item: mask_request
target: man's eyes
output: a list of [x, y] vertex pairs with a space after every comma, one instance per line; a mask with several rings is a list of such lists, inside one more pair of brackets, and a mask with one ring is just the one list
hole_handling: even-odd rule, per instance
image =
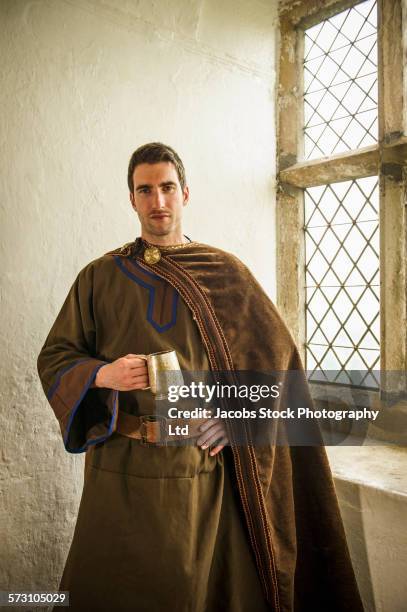
[[[170, 192], [174, 191], [176, 186], [174, 185], [165, 185], [161, 188], [163, 192]], [[146, 194], [151, 192], [150, 188], [146, 187], [145, 188], [141, 188], [137, 190], [139, 194], [140, 193]]]

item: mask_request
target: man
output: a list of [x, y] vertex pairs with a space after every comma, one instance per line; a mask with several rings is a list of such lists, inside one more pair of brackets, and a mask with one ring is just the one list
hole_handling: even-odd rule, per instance
[[[301, 373], [295, 394], [309, 404], [310, 400], [298, 353], [290, 335], [272, 303], [244, 265], [234, 255], [188, 239], [182, 234], [182, 212], [190, 197], [182, 162], [174, 150], [160, 143], [149, 143], [136, 150], [129, 161], [128, 182], [131, 203], [141, 222], [141, 237], [91, 262], [79, 273], [39, 355], [38, 368], [44, 390], [60, 423], [66, 449], [70, 452], [86, 452], [84, 486], [75, 532], [59, 589], [69, 590], [72, 610], [162, 611], [169, 606], [180, 612], [253, 611], [362, 611], [324, 448], [268, 444], [254, 445], [250, 428], [243, 427], [243, 444], [235, 425], [215, 418], [203, 419], [186, 444], [173, 444], [157, 415], [144, 355], [175, 349], [182, 371], [200, 372], [273, 371], [294, 370]], [[293, 391], [288, 387], [280, 401], [289, 407]]]

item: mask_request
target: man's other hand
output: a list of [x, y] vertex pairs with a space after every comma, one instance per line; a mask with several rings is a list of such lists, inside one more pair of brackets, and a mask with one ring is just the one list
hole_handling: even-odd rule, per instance
[[201, 434], [197, 441], [197, 445], [204, 449], [218, 441], [218, 444], [210, 450], [210, 455], [213, 456], [220, 452], [224, 447], [229, 442], [225, 425], [223, 421], [224, 420], [211, 418], [205, 421], [200, 427]]
[[129, 354], [119, 358], [111, 363], [101, 367], [98, 371], [95, 379], [94, 386], [101, 388], [108, 388], [120, 391], [125, 391], [141, 389], [145, 388], [149, 386], [149, 382], [147, 364], [146, 360], [140, 356], [135, 354]]

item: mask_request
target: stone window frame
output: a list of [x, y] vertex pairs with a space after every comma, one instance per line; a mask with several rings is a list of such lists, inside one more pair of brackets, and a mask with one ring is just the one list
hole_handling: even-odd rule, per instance
[[[379, 183], [380, 279], [380, 358], [382, 371], [407, 371], [407, 365], [407, 161], [407, 137], [403, 124], [407, 109], [407, 100], [403, 99], [403, 20], [407, 25], [407, 0], [377, 0], [378, 28], [378, 140], [377, 144], [342, 153], [306, 161], [298, 161], [303, 139], [303, 68], [304, 30], [346, 9], [359, 4], [359, 0], [317, 0], [311, 3], [306, 0], [279, 0], [279, 57], [277, 81], [277, 195], [276, 218], [277, 262], [277, 305], [293, 335], [305, 363], [305, 250], [303, 190], [308, 187], [339, 181], [377, 175]], [[380, 391], [369, 391], [370, 400], [375, 403], [387, 392], [383, 382]], [[318, 398], [319, 383], [312, 383], [313, 395]], [[397, 393], [405, 391], [400, 383]]]

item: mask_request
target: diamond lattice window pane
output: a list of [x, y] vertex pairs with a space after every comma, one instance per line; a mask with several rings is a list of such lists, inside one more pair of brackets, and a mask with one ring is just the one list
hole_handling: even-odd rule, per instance
[[337, 154], [376, 143], [378, 138], [377, 113], [377, 13], [376, 0], [366, 0], [306, 30], [304, 45], [304, 159], [312, 159], [333, 154]]
[[329, 373], [317, 373], [322, 369], [338, 369], [334, 382], [342, 384], [356, 384], [354, 376], [350, 374], [350, 370], [362, 370], [362, 375], [356, 379], [358, 384], [377, 388], [377, 378], [373, 369], [378, 368], [380, 352], [379, 287], [379, 254], [378, 185], [377, 176], [358, 179], [309, 188], [304, 192], [305, 212], [306, 306], [306, 364], [310, 374], [310, 380], [330, 379]]

